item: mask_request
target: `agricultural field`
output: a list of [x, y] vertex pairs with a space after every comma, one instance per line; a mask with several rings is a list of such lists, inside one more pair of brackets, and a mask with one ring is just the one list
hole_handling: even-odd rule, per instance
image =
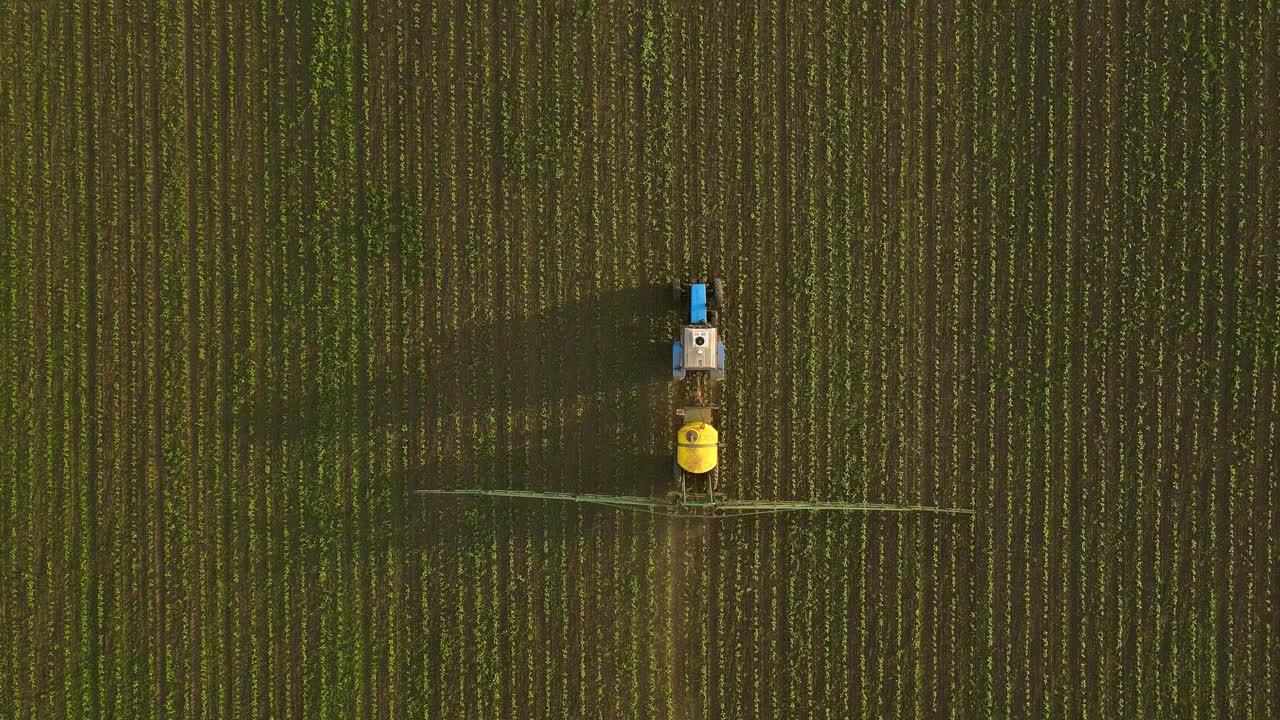
[[[1057, 718], [1280, 717], [1280, 436], [1277, 408], [1280, 349], [1280, 11], [1274, 3], [1178, 2], [774, 3], [320, 0], [4, 2], [0, 11], [0, 715], [17, 718]], [[414, 489], [476, 487], [649, 495], [669, 488], [672, 412], [690, 390], [670, 382], [668, 345], [679, 323], [668, 283], [713, 275], [728, 281], [728, 375], [718, 388], [723, 483], [734, 497], [911, 503], [974, 508], [975, 516], [795, 514], [703, 522], [584, 506], [415, 497]]]

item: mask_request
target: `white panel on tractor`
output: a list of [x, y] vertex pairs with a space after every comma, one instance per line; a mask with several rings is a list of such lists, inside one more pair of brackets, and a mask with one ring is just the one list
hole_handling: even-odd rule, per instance
[[683, 366], [685, 370], [712, 370], [717, 369], [717, 329], [712, 327], [686, 326], [683, 330], [682, 340], [683, 356]]

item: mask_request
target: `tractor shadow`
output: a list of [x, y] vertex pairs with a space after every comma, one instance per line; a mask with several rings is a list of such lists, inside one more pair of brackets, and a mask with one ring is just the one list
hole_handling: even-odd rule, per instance
[[[512, 318], [474, 321], [458, 329], [428, 332], [395, 362], [385, 347], [371, 348], [366, 377], [346, 366], [327, 374], [326, 383], [291, 392], [268, 394], [265, 412], [270, 424], [289, 428], [288, 436], [295, 441], [340, 432], [353, 426], [352, 415], [368, 414], [372, 430], [427, 424], [432, 419], [530, 407], [581, 396], [663, 384], [670, 381], [670, 344], [675, 323], [669, 286], [654, 284], [592, 293], [575, 305]], [[258, 416], [257, 408], [245, 407], [248, 419]]]
[[[559, 519], [544, 529], [554, 535], [569, 517], [580, 517], [586, 528], [619, 511], [602, 507], [520, 500], [412, 495], [416, 489], [499, 488], [566, 493], [593, 493], [648, 496], [665, 494], [672, 488], [672, 456], [667, 444], [673, 427], [670, 382], [670, 343], [678, 320], [668, 284], [652, 284], [585, 294], [577, 304], [519, 317], [475, 321], [456, 329], [429, 333], [394, 361], [383, 348], [374, 348], [363, 383], [354, 372], [340, 370], [341, 386], [316, 386], [285, 397], [268, 398], [274, 405], [267, 411], [295, 444], [316, 453], [341, 449], [352, 433], [356, 452], [366, 452], [371, 440], [405, 448], [403, 469], [370, 482], [387, 484], [382, 515], [390, 525], [354, 528], [356, 546], [420, 548], [432, 543], [461, 547], [486, 541], [493, 518], [545, 512]], [[318, 535], [341, 537], [342, 518], [318, 509], [306, 524]], [[443, 534], [434, 529], [443, 523], [451, 529]]]
[[670, 381], [670, 349], [673, 311], [669, 287], [655, 284], [598, 292], [582, 298], [577, 305], [514, 318], [474, 322], [458, 330], [436, 334], [404, 360], [399, 372], [384, 366], [375, 371], [372, 389], [376, 422], [394, 424], [461, 413], [467, 415], [535, 406], [601, 393], [614, 393]]
[[646, 495], [671, 483], [670, 455], [665, 443], [670, 430], [670, 344], [677, 317], [668, 284], [652, 284], [587, 293], [576, 304], [513, 318], [494, 318], [420, 336], [401, 357], [393, 359], [384, 348], [374, 348], [365, 380], [352, 371], [335, 373], [347, 380], [271, 399], [270, 415], [294, 442], [328, 444], [347, 432], [368, 438], [380, 434], [390, 442], [410, 444], [409, 461], [395, 495], [408, 488], [497, 487]]
[[483, 487], [550, 491], [646, 495], [665, 490], [671, 479], [671, 457], [664, 444], [670, 429], [670, 342], [676, 318], [668, 284], [654, 284], [592, 293], [576, 305], [537, 315], [478, 324], [433, 339], [416, 364], [425, 369], [383, 378], [386, 391], [401, 394], [407, 402], [378, 419], [389, 424], [414, 420], [436, 428], [444, 447], [437, 457], [426, 459], [416, 478], [418, 488]]

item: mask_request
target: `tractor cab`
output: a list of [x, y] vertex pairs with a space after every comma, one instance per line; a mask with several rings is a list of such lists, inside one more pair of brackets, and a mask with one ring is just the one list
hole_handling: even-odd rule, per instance
[[709, 283], [673, 284], [673, 298], [680, 303], [688, 303], [687, 323], [682, 327], [680, 337], [673, 342], [672, 353], [672, 373], [675, 380], [684, 379], [689, 371], [706, 373], [709, 379], [716, 380], [723, 378], [725, 373], [725, 346], [719, 336], [718, 321], [718, 312], [724, 305], [724, 288], [722, 280], [716, 279]]

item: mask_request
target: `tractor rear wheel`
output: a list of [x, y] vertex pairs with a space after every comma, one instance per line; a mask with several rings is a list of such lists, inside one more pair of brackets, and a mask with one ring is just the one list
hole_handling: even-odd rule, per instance
[[715, 278], [712, 282], [712, 302], [717, 309], [723, 309], [726, 305], [725, 287], [723, 280], [719, 278]]

